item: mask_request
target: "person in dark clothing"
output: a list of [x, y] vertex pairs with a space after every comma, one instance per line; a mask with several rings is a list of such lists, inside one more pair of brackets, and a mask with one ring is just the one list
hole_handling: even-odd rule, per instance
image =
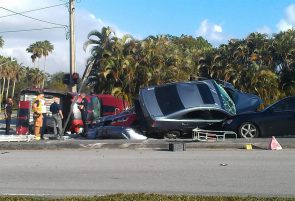
[[4, 113], [6, 121], [6, 135], [9, 135], [10, 126], [11, 122], [11, 118], [12, 112], [13, 102], [11, 97], [8, 97], [7, 101], [4, 107]]
[[54, 101], [50, 106], [50, 112], [52, 112], [52, 116], [54, 125], [54, 134], [56, 135], [57, 139], [61, 139], [63, 135], [62, 130], [62, 123], [63, 115], [59, 101], [58, 97], [54, 97]]
[[81, 95], [80, 95], [82, 100], [81, 101], [79, 104], [79, 110], [80, 110], [83, 123], [83, 135], [86, 136], [88, 131], [87, 118], [87, 112], [88, 100], [86, 99], [86, 95], [85, 93], [81, 93]]

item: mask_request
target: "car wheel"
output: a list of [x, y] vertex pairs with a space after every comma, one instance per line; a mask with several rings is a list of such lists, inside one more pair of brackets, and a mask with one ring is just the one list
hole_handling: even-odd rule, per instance
[[180, 131], [167, 131], [169, 132], [165, 133], [164, 138], [171, 139], [175, 139], [179, 137], [180, 137], [181, 134]]
[[244, 122], [239, 128], [239, 133], [240, 137], [242, 137], [247, 139], [254, 138], [259, 136], [259, 130], [257, 126], [256, 126], [252, 123], [248, 122]]

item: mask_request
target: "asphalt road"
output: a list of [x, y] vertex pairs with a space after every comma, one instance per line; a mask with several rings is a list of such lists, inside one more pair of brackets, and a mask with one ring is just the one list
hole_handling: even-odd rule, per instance
[[294, 185], [295, 177], [294, 171], [295, 159], [295, 149], [277, 151], [257, 150], [198, 150], [177, 152], [146, 150], [105, 150], [101, 150], [72, 150], [4, 151], [0, 151], [0, 194], [48, 195], [62, 196], [67, 195], [98, 195], [122, 192], [128, 193], [133, 192], [140, 192], [172, 194], [231, 195], [254, 195], [295, 197]]

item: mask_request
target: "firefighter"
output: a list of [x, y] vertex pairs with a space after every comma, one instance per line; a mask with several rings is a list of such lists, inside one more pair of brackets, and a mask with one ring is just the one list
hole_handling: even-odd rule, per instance
[[35, 138], [36, 140], [40, 140], [41, 138], [40, 132], [42, 127], [43, 121], [42, 108], [42, 106], [43, 108], [41, 99], [45, 98], [44, 97], [44, 93], [40, 92], [37, 92], [37, 96], [33, 104], [32, 109], [34, 113], [33, 112], [34, 122], [34, 132]]

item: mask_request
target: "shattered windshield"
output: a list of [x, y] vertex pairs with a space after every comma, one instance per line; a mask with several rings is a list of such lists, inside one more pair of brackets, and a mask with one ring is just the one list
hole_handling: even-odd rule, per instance
[[224, 105], [225, 110], [229, 112], [230, 114], [234, 115], [236, 114], [236, 110], [235, 105], [233, 101], [227, 93], [223, 87], [218, 84], [217, 83], [217, 87], [220, 92], [221, 97]]

